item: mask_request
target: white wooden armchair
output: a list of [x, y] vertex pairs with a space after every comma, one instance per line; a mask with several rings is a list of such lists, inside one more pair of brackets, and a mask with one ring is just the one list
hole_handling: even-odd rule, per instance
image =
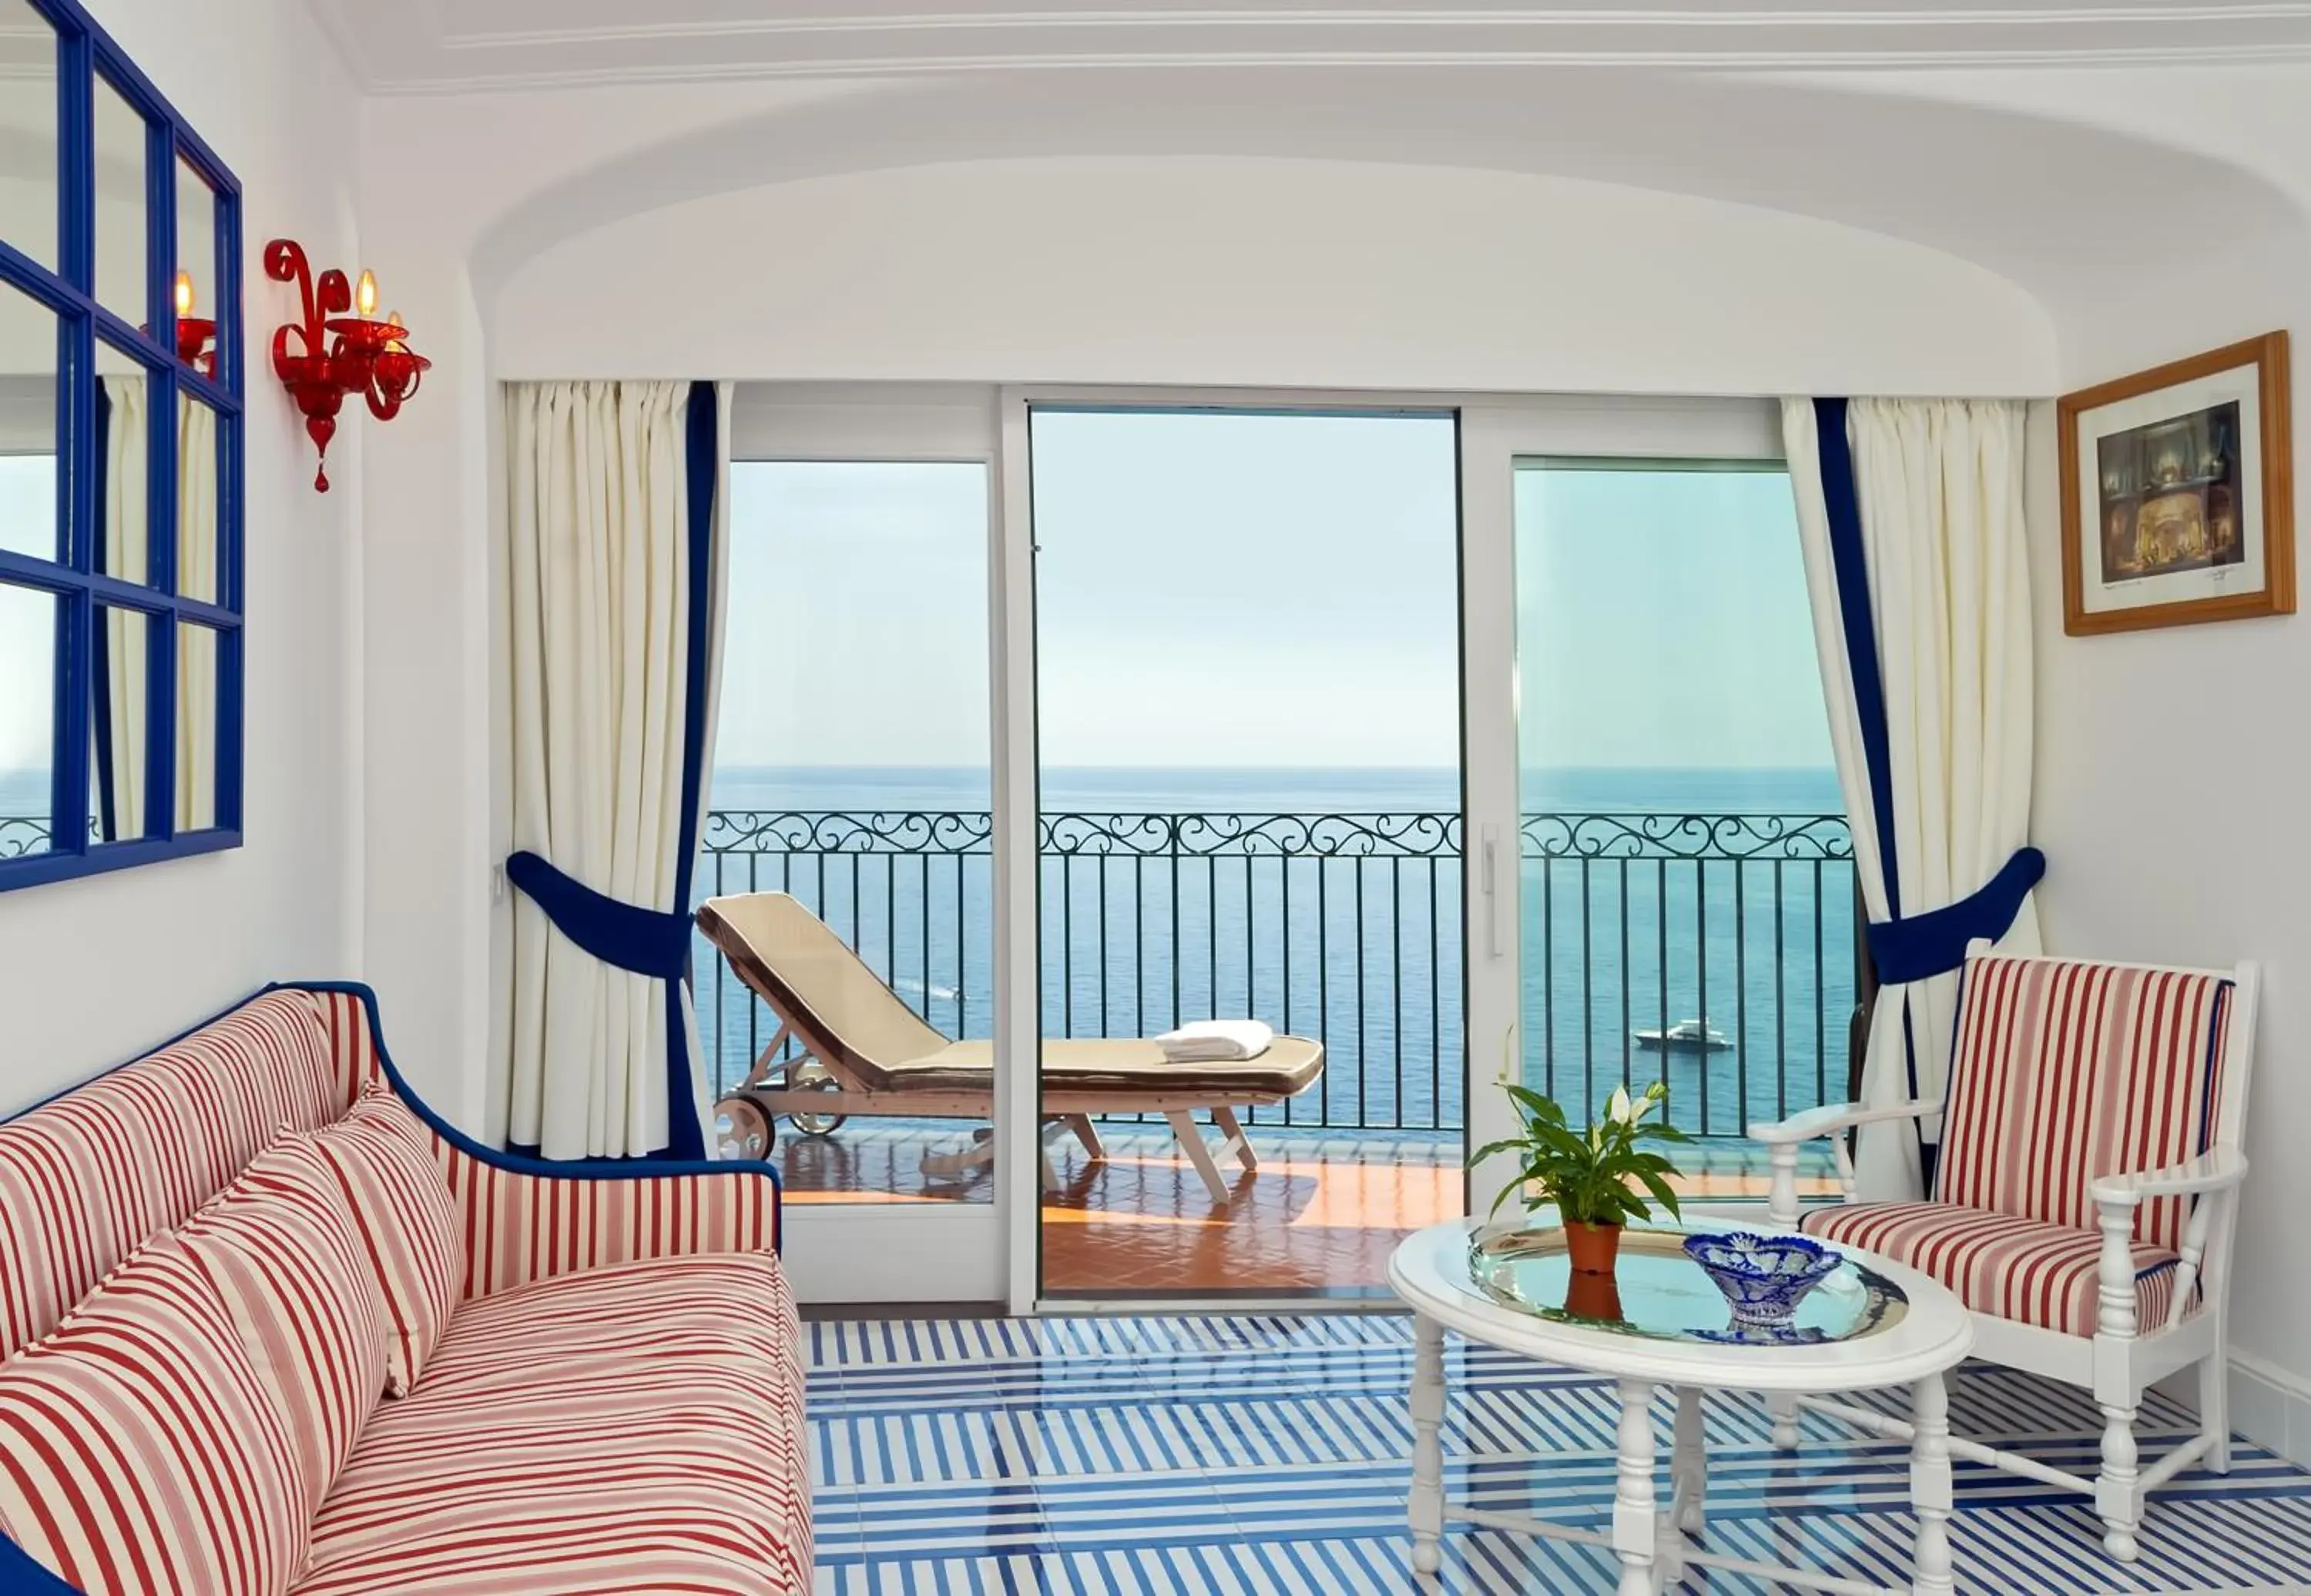
[[[2258, 974], [2250, 963], [2230, 972], [1975, 954], [1965, 965], [1940, 1150], [1930, 1201], [1858, 1203], [1842, 1137], [1836, 1150], [1846, 1201], [1800, 1214], [1795, 1178], [1799, 1146], [1863, 1123], [1943, 1114], [1944, 1103], [1828, 1106], [1750, 1129], [1769, 1148], [1774, 1220], [1912, 1266], [1949, 1286], [1976, 1317], [1976, 1356], [2089, 1389], [2105, 1418], [2100, 1473], [2092, 1479], [1955, 1437], [1956, 1454], [2092, 1496], [2111, 1556], [2132, 1561], [2145, 1497], [2196, 1461], [2228, 1471], [2226, 1330], [2230, 1243], [2246, 1162], [2241, 1151]], [[2132, 1430], [2146, 1387], [2197, 1364], [2201, 1434], [2145, 1467]], [[1907, 1435], [1899, 1421], [1839, 1403], [1803, 1402], [1881, 1434]], [[1776, 1442], [1795, 1444], [1794, 1411], [1776, 1411]]]

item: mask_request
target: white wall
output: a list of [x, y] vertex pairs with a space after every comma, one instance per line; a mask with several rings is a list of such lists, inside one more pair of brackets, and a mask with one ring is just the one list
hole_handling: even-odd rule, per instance
[[1122, 156], [972, 161], [807, 179], [649, 210], [545, 250], [509, 279], [487, 326], [495, 371], [503, 377], [651, 376], [1069, 381], [1709, 394], [1814, 391], [2038, 394], [2053, 381], [2053, 330], [2041, 307], [2010, 283], [1957, 257], [1874, 233], [1779, 212], [1617, 185], [1498, 171], [1264, 158]]
[[[2303, 587], [2306, 615], [2086, 638], [2064, 636], [2052, 406], [2036, 415], [2031, 450], [2038, 743], [2034, 833], [2050, 859], [2040, 903], [2046, 940], [2054, 951], [2212, 965], [2256, 959], [2265, 976], [2246, 1148], [2254, 1167], [2244, 1198], [2231, 1341], [2245, 1367], [2234, 1384], [2234, 1423], [2256, 1440], [2311, 1463], [2311, 1278], [2299, 1264], [2300, 1217], [2311, 1210], [2311, 1074], [2299, 1062], [2311, 1040], [2311, 833], [2303, 823], [2311, 759], [2295, 710], [2311, 676], [2311, 583]], [[2311, 102], [2302, 74], [2247, 72], [2150, 79], [2133, 74], [2025, 74], [1997, 91], [2090, 121], [2120, 121], [2260, 166], [2293, 206], [2227, 231], [2191, 270], [2142, 275], [2118, 269], [2080, 288], [2096, 312], [2065, 317], [2061, 332], [2062, 388], [2078, 388], [2281, 327], [2292, 330], [2298, 563], [2311, 545]]]
[[264, 372], [262, 347], [271, 327], [292, 315], [287, 291], [263, 279], [258, 256], [264, 240], [285, 232], [329, 258], [352, 253], [352, 92], [326, 41], [297, 0], [93, 0], [93, 13], [238, 174], [244, 186], [245, 292], [251, 371], [248, 456], [247, 846], [240, 850], [0, 894], [0, 1109], [22, 1105], [140, 1051], [274, 978], [357, 973], [359, 722], [351, 711], [356, 641], [361, 634], [357, 441], [333, 463], [342, 488], [326, 499], [312, 493], [310, 448], [282, 393]]

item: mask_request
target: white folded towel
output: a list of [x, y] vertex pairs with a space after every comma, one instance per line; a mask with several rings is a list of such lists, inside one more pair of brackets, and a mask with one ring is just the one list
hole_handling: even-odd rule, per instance
[[1199, 1020], [1154, 1038], [1172, 1063], [1238, 1061], [1253, 1059], [1266, 1051], [1274, 1039], [1274, 1030], [1263, 1022], [1250, 1020]]

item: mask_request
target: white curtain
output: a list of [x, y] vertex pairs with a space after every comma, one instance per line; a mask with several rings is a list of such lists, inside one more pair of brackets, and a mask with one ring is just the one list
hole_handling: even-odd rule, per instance
[[[219, 641], [215, 632], [179, 623], [178, 637], [175, 786], [175, 824], [179, 831], [208, 829], [215, 824]], [[176, 557], [179, 592], [214, 602], [219, 571], [216, 435], [214, 413], [205, 405], [179, 398], [177, 449], [179, 545]]]
[[[147, 666], [151, 623], [145, 614], [123, 606], [106, 606], [98, 640], [107, 666], [107, 701], [96, 708], [104, 723], [92, 734], [102, 736], [110, 752], [110, 828], [100, 840], [133, 840], [149, 833], [146, 795]], [[104, 571], [140, 584], [149, 580], [149, 402], [145, 378], [131, 374], [101, 379], [107, 406], [103, 518]], [[215, 632], [180, 624], [178, 635], [173, 823], [179, 832], [210, 828], [215, 822], [218, 642]], [[214, 601], [219, 567], [215, 420], [207, 406], [179, 400], [177, 584], [180, 592]]]
[[[1784, 430], [1836, 754], [1866, 910], [1873, 924], [1887, 921], [1895, 897], [1904, 920], [1951, 905], [1978, 892], [2027, 844], [2033, 751], [2030, 609], [2023, 512], [2024, 408], [2010, 402], [1852, 399], [1844, 411], [1884, 711], [1891, 837], [1881, 836], [1849, 647], [1814, 400], [1784, 400]], [[1873, 1106], [1918, 1098], [1939, 1102], [1945, 1090], [1958, 987], [1955, 971], [1880, 990], [1868, 1037], [1861, 1097]], [[1922, 1194], [1917, 1130], [1901, 1121], [1862, 1129], [1856, 1160], [1861, 1196], [1897, 1199]], [[2027, 899], [1998, 945], [2008, 951], [2037, 952], [2040, 943], [2034, 903]], [[1889, 847], [1896, 865], [1890, 896], [1884, 864]], [[1924, 1132], [1939, 1139], [1938, 1119]]]
[[[689, 382], [559, 382], [507, 384], [504, 416], [508, 491], [505, 557], [511, 842], [594, 892], [638, 909], [685, 913], [679, 902], [693, 581], [708, 582], [710, 612], [719, 612], [719, 563], [692, 571], [688, 444]], [[632, 1156], [669, 1145], [669, 1003], [685, 1004], [678, 985], [601, 963], [554, 928], [536, 903], [515, 894], [505, 1053], [496, 1062], [491, 1117], [510, 1142], [552, 1158]], [[702, 1095], [694, 1019], [676, 1013], [695, 1097]], [[718, 517], [727, 462], [727, 431], [715, 453]]]
[[[106, 702], [95, 707], [104, 724], [96, 728], [110, 754], [109, 807], [98, 807], [99, 835], [107, 842], [137, 839], [147, 835], [145, 798], [148, 619], [144, 613], [118, 606], [100, 609], [97, 644], [104, 650]], [[126, 580], [144, 583], [148, 570], [148, 408], [145, 379], [140, 375], [101, 379], [109, 414], [106, 427], [103, 521], [104, 571]]]

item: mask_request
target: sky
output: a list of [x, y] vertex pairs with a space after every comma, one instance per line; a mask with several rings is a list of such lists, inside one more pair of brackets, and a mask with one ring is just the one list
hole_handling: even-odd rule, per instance
[[[1450, 418], [1042, 411], [1032, 422], [1041, 753], [1046, 766], [1452, 766], [1458, 760], [1457, 440]], [[1542, 469], [1536, 462], [1517, 474], [1519, 674], [1524, 764], [1592, 767], [1827, 767], [1830, 759], [1789, 486], [1779, 471]], [[740, 464], [734, 467], [730, 633], [717, 765], [984, 765], [988, 758], [988, 479], [980, 465]]]
[[1792, 493], [1785, 472], [1730, 469], [1577, 469], [1531, 463], [1519, 467], [1515, 488], [1520, 743], [1522, 767], [1829, 768], [1832, 756]]
[[[44, 770], [48, 766], [53, 721], [52, 691], [57, 603], [50, 596], [0, 583], [0, 772]], [[55, 552], [56, 489], [50, 456], [0, 456], [0, 547], [49, 558]]]
[[[1048, 766], [1452, 766], [1458, 761], [1457, 444], [1450, 418], [1038, 411], [1033, 431], [1042, 756]], [[1827, 767], [1830, 758], [1788, 484], [1781, 472], [1540, 468], [1521, 467], [1516, 486], [1520, 712], [1525, 767]], [[977, 464], [739, 463], [733, 467], [729, 624], [717, 765], [985, 767], [989, 758], [988, 468]], [[0, 771], [47, 763], [52, 605], [0, 586]], [[11, 525], [50, 490], [0, 467], [0, 518]]]

